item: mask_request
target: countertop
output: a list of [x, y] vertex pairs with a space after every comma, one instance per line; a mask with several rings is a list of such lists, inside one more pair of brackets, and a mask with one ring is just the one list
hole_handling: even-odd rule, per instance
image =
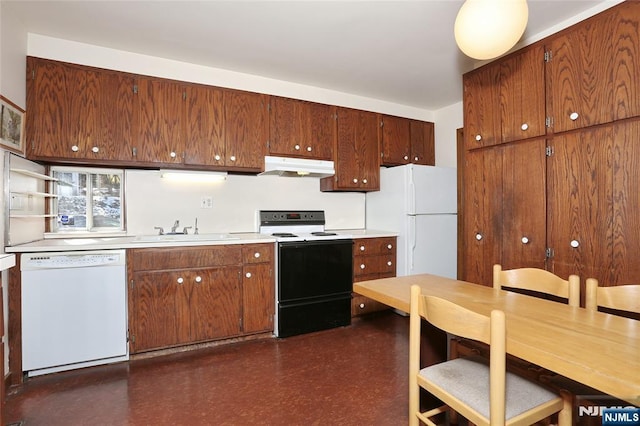
[[[157, 235], [143, 236], [93, 236], [70, 238], [50, 238], [13, 246], [5, 247], [5, 252], [12, 253], [47, 252], [90, 250], [107, 250], [137, 248], [194, 246], [211, 245], [264, 243], [275, 243], [276, 239], [271, 236], [257, 233], [221, 233], [217, 234], [210, 234], [165, 236], [161, 239]], [[397, 236], [397, 233], [385, 231], [361, 229], [333, 230], [326, 229], [330, 231], [350, 235], [354, 238], [373, 238]]]
[[0, 254], [0, 271], [8, 269], [14, 266], [15, 266], [15, 255], [13, 254]]

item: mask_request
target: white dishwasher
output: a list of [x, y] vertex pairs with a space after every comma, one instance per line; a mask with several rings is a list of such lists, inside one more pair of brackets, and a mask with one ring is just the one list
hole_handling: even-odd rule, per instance
[[127, 325], [127, 298], [125, 250], [30, 253], [21, 255], [22, 337], [22, 367], [29, 377], [59, 371], [128, 360]]

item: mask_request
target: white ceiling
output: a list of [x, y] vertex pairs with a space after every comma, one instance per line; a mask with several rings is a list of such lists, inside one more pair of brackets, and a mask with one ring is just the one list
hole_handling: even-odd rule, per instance
[[[459, 51], [453, 38], [453, 23], [463, 0], [381, 1], [100, 1], [85, 0], [61, 1], [2, 0], [2, 6], [23, 22], [28, 32], [122, 50], [298, 83], [429, 110], [436, 110], [461, 100], [461, 74], [473, 68], [473, 62]], [[604, 0], [529, 0], [529, 23], [524, 38], [528, 38], [599, 4]]]

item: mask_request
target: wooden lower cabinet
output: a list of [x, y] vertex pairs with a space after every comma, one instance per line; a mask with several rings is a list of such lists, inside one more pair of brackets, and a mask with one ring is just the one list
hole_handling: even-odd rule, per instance
[[[380, 238], [363, 238], [354, 240], [353, 253], [353, 266], [354, 276], [353, 281], [357, 282], [375, 279], [392, 277], [396, 276], [396, 250], [397, 237], [382, 237]], [[353, 293], [352, 302], [352, 316], [356, 316], [388, 309], [388, 306], [359, 294]]]
[[249, 251], [261, 254], [261, 263], [246, 262], [243, 253], [244, 247], [240, 245], [134, 249], [128, 251], [130, 353], [135, 353], [227, 338], [273, 330], [274, 293], [273, 274], [273, 244], [247, 245]]

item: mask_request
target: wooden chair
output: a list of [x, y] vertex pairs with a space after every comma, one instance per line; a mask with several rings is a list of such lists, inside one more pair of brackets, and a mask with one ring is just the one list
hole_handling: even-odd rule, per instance
[[566, 299], [569, 305], [579, 307], [580, 305], [580, 284], [578, 275], [570, 275], [567, 281], [546, 270], [534, 268], [523, 268], [507, 270], [502, 270], [501, 265], [497, 264], [493, 266], [493, 287], [499, 289], [505, 287], [531, 291], [550, 295]]
[[[596, 311], [601, 307], [624, 313], [640, 314], [640, 285], [633, 284], [609, 287], [599, 287], [597, 279], [589, 278], [586, 281], [585, 307], [589, 310]], [[585, 385], [559, 375], [550, 374], [541, 376], [541, 381], [545, 382], [552, 388], [571, 398], [571, 405], [576, 406], [577, 398], [581, 397], [585, 403], [591, 403], [595, 405], [606, 403], [611, 406], [626, 406], [625, 402], [608, 397], [601, 392]]]
[[[417, 426], [421, 421], [428, 425], [437, 425], [430, 418], [451, 409], [477, 425], [530, 425], [559, 412], [560, 426], [569, 425], [571, 421], [570, 407], [565, 409], [565, 402], [561, 397], [538, 384], [506, 371], [506, 328], [504, 312], [497, 310], [492, 311], [490, 317], [477, 313], [440, 298], [421, 295], [419, 286], [411, 286], [410, 325], [409, 410], [411, 426]], [[458, 358], [420, 369], [420, 342], [422, 317], [445, 332], [486, 343], [490, 348], [489, 366], [482, 357]], [[420, 387], [442, 400], [445, 405], [422, 413], [419, 406]]]
[[640, 314], [640, 285], [636, 284], [632, 284], [608, 287], [599, 287], [597, 279], [589, 278], [586, 282], [585, 306], [587, 310], [597, 311], [599, 307], [607, 308], [618, 311], [622, 311], [631, 313]]

